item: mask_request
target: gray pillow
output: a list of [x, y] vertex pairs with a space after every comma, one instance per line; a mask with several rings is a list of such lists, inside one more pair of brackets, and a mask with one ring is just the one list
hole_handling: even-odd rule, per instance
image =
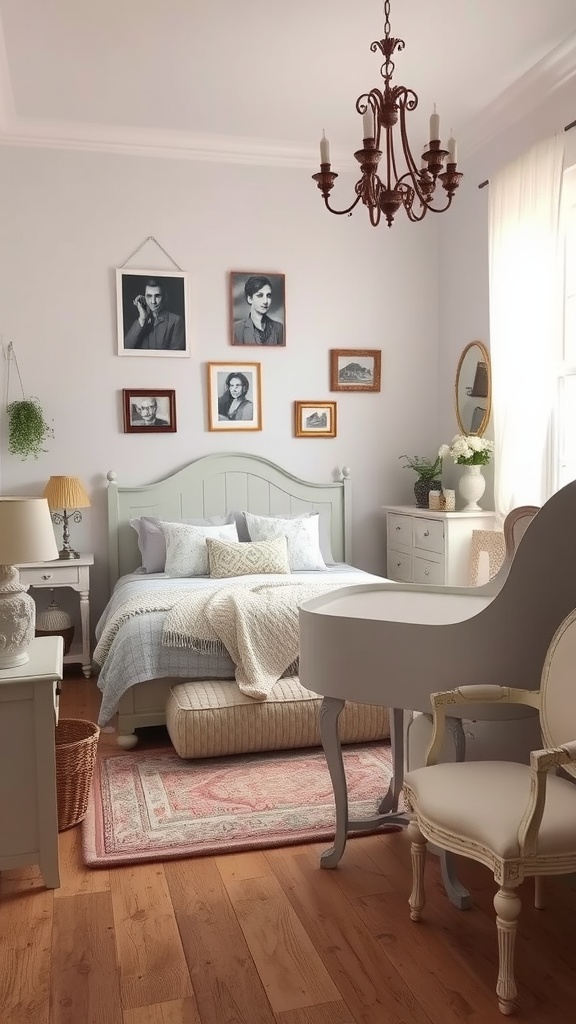
[[202, 518], [176, 518], [172, 519], [146, 516], [129, 520], [130, 524], [136, 531], [138, 538], [138, 545], [142, 559], [142, 568], [148, 573], [164, 572], [166, 560], [166, 545], [164, 533], [159, 525], [160, 521], [170, 523], [180, 523], [198, 526], [219, 526], [231, 524], [235, 522], [234, 512], [229, 514]]

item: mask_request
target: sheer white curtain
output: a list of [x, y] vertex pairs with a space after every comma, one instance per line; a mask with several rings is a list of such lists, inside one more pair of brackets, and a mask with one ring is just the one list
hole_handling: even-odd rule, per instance
[[562, 290], [560, 236], [560, 210], [564, 149], [562, 139], [555, 137], [537, 145], [490, 179], [489, 223], [490, 350], [492, 369], [492, 405], [495, 437], [494, 484], [496, 511], [503, 517], [514, 507], [526, 504], [541, 505], [553, 491], [549, 445], [555, 401], [556, 382], [562, 342]]

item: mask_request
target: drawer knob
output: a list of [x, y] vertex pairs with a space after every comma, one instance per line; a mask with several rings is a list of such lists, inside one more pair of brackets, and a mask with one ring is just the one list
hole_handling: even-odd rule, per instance
[[428, 537], [429, 535], [429, 530], [425, 530], [424, 533], [424, 537]]
[[400, 531], [402, 526], [398, 525], [395, 527], [396, 531]]
[[401, 561], [397, 562], [397, 567], [400, 567], [401, 566], [401, 562], [399, 562]]
[[51, 579], [53, 574], [49, 573], [51, 574], [44, 574], [41, 576], [42, 580], [49, 580]]
[[427, 577], [429, 574], [429, 569], [427, 568], [425, 568], [424, 573]]

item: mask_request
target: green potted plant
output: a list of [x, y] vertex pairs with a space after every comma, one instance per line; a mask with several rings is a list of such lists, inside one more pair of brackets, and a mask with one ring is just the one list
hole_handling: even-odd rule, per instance
[[442, 463], [442, 459], [439, 454], [434, 460], [426, 457], [401, 455], [399, 458], [407, 460], [403, 468], [412, 468], [419, 476], [414, 485], [414, 491], [417, 508], [428, 508], [428, 496], [430, 490], [441, 490], [441, 481], [437, 478], [437, 474], [441, 471]]
[[38, 458], [39, 454], [45, 451], [44, 444], [47, 439], [54, 436], [54, 432], [46, 421], [40, 404], [37, 398], [14, 401], [7, 406], [9, 433], [8, 449], [11, 453], [21, 455], [23, 460], [31, 456]]

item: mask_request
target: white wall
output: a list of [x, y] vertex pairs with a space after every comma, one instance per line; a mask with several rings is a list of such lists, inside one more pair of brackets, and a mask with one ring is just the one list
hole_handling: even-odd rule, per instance
[[[1, 147], [0, 186], [4, 208], [0, 238], [0, 331], [4, 345], [14, 343], [27, 397], [38, 396], [56, 434], [46, 455], [24, 462], [6, 452], [6, 415], [2, 414], [2, 492], [39, 494], [51, 474], [76, 474], [84, 480], [94, 504], [71, 530], [74, 545], [95, 552], [93, 621], [107, 597], [105, 495], [105, 471], [116, 469], [120, 483], [135, 485], [159, 479], [197, 457], [216, 451], [247, 451], [272, 459], [306, 480], [327, 481], [342, 464], [351, 466], [354, 485], [354, 560], [358, 566], [381, 573], [386, 565], [381, 504], [412, 500], [413, 473], [400, 470], [399, 454], [432, 454], [440, 441], [437, 423], [438, 290], [436, 217], [414, 226], [400, 216], [392, 229], [371, 227], [362, 208], [351, 218], [327, 214], [309, 172], [47, 149]], [[206, 431], [205, 362], [239, 356], [228, 344], [228, 271], [232, 270], [275, 270], [286, 274], [287, 340], [286, 349], [247, 349], [240, 357], [262, 361], [264, 431], [233, 436]], [[115, 270], [148, 235], [153, 235], [190, 275], [191, 358], [132, 358], [116, 356]], [[121, 391], [123, 387], [176, 388], [178, 432], [166, 435], [139, 435], [122, 433]], [[329, 393], [329, 348], [382, 348], [383, 369], [381, 394]], [[291, 406], [295, 399], [337, 399], [339, 436], [335, 439], [294, 439]], [[166, 270], [171, 266], [151, 243], [130, 266]], [[354, 180], [342, 174], [335, 189], [337, 206], [349, 204]], [[13, 373], [9, 398], [19, 397]]]

